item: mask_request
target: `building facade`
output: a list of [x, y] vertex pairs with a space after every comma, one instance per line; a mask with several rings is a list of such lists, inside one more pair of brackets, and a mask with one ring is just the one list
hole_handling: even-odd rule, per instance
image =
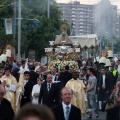
[[117, 13], [117, 17], [116, 30], [116, 34], [117, 38], [119, 38], [120, 40], [120, 11], [119, 9]]
[[92, 5], [84, 5], [79, 3], [81, 2], [74, 1], [76, 2], [72, 2], [65, 4], [67, 3], [58, 3], [58, 5], [63, 15], [63, 20], [65, 20], [69, 22], [67, 23], [73, 24], [73, 28], [74, 28], [75, 35], [91, 34], [93, 34], [93, 16], [94, 6]]
[[102, 1], [97, 4], [93, 5], [84, 4], [80, 4], [80, 2], [74, 1], [75, 2], [65, 3], [58, 3], [58, 5], [63, 15], [63, 18], [61, 19], [68, 21], [69, 24], [73, 23], [73, 24], [75, 35], [93, 34], [97, 34], [96, 33], [101, 36], [103, 36], [107, 38], [115, 37], [116, 35], [116, 30], [117, 24], [116, 26], [117, 20], [117, 6], [111, 4], [109, 0], [100, 0]]

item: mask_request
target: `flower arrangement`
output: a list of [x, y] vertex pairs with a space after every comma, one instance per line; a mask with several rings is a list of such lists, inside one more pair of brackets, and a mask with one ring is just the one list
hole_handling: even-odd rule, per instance
[[67, 64], [70, 68], [74, 68], [75, 71], [79, 71], [78, 62], [74, 61], [64, 61], [66, 60], [61, 61], [57, 60], [59, 61], [54, 61], [49, 63], [49, 65], [48, 69], [50, 70], [54, 67], [59, 69], [58, 70], [59, 72], [64, 70], [65, 66], [67, 66]]

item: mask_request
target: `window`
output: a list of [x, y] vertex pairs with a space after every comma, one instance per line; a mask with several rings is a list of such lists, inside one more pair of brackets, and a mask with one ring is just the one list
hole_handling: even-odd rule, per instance
[[80, 28], [83, 28], [83, 26], [80, 26]]
[[83, 21], [83, 19], [80, 19], [80, 21]]

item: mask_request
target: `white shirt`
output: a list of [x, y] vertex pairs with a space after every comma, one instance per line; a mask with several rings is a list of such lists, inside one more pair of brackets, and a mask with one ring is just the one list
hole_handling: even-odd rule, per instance
[[63, 101], [62, 103], [64, 115], [65, 119], [66, 117], [66, 107], [68, 106], [70, 109], [71, 111], [71, 103], [68, 105], [66, 105]]
[[24, 80], [24, 87], [28, 81], [29, 80]]
[[105, 75], [101, 75], [103, 76], [103, 84], [105, 87]]
[[41, 85], [36, 84], [36, 85], [33, 86], [32, 93], [32, 99], [33, 97], [32, 102], [34, 104], [38, 104], [38, 101], [39, 97], [35, 97], [34, 94], [34, 93], [38, 93], [39, 95], [40, 91]]

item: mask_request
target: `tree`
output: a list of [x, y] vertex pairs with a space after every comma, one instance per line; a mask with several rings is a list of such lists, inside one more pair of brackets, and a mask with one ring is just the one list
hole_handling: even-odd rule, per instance
[[1, 17], [0, 22], [0, 49], [2, 49], [3, 50], [7, 44], [13, 44], [14, 40], [13, 42], [13, 35], [4, 35], [4, 26], [3, 22], [4, 18], [13, 18], [13, 0], [0, 0], [0, 19]]
[[32, 22], [33, 21], [25, 20], [24, 20], [22, 24], [23, 24], [22, 29], [24, 36], [25, 34], [26, 40], [30, 43], [24, 48], [28, 48], [26, 50], [26, 54], [30, 48], [36, 51], [36, 54], [38, 60], [43, 55], [45, 54], [44, 49], [45, 48], [49, 46], [49, 41], [54, 40], [55, 40], [55, 38], [56, 34], [60, 34], [60, 28], [61, 24], [65, 23], [65, 22], [61, 20], [61, 15], [62, 15], [58, 7], [56, 2], [54, 1], [53, 0], [50, 6], [50, 19], [47, 18], [47, 11], [46, 13], [47, 7], [47, 0], [36, 0], [33, 4], [32, 0], [28, 0], [23, 2], [23, 10], [24, 12], [22, 17], [25, 18], [29, 18], [31, 19], [36, 18], [41, 21], [39, 26], [35, 26]]
[[[28, 54], [28, 50], [31, 49], [35, 50], [36, 52], [37, 59], [40, 59], [41, 56], [45, 54], [43, 49], [49, 46], [49, 41], [51, 40], [55, 40], [55, 36], [58, 34], [60, 34], [60, 27], [62, 24], [66, 24], [68, 27], [69, 29], [69, 24], [68, 26], [67, 22], [61, 20], [61, 17], [62, 15], [59, 9], [55, 0], [51, 0], [50, 7], [50, 19], [47, 18], [47, 0], [22, 0], [22, 18], [25, 18], [23, 19], [22, 20], [22, 24], [21, 49], [21, 53], [26, 53], [26, 55]], [[13, 0], [0, 0], [0, 5], [1, 3], [0, 10], [0, 18], [13, 18]], [[13, 40], [13, 35], [4, 35], [3, 30], [4, 32], [3, 19], [1, 19], [0, 22], [0, 42], [2, 43], [0, 46], [0, 48], [5, 48], [6, 43], [9, 44], [13, 44], [16, 49], [16, 53], [17, 51], [17, 32], [16, 35], [16, 41]], [[41, 23], [37, 26], [35, 25], [31, 19], [35, 19], [37, 18], [40, 22]]]

